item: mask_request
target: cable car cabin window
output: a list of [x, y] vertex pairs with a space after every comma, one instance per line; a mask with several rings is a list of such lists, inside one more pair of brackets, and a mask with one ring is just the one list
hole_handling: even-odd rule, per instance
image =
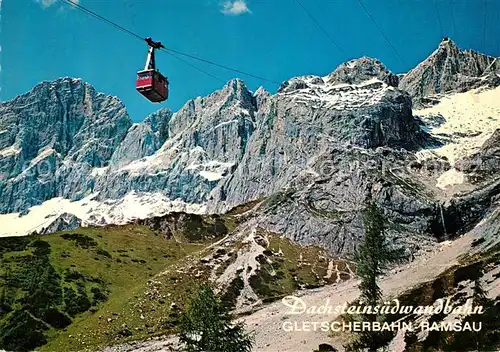
[[151, 78], [151, 74], [150, 72], [147, 72], [143, 73], [139, 73], [138, 76], [139, 79], [144, 79]]
[[138, 72], [137, 74], [136, 87], [138, 89], [146, 89], [151, 88], [154, 82], [153, 79], [153, 75], [149, 72]]

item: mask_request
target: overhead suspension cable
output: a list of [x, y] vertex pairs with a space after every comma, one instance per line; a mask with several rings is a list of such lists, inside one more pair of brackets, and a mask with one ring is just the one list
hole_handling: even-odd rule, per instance
[[198, 57], [185, 53], [170, 48], [167, 48], [163, 49], [159, 49], [163, 51], [164, 51], [178, 54], [187, 57], [215, 66], [238, 73], [254, 78], [261, 80], [266, 81], [280, 85], [282, 83], [262, 77], [243, 71], [236, 69], [231, 68], [225, 65], [216, 63], [212, 61], [208, 60]]
[[[177, 56], [173, 54], [167, 50], [164, 50], [165, 52], [174, 58], [195, 69], [216, 80], [224, 84], [225, 84], [225, 80], [224, 82], [223, 80], [200, 68]], [[159, 49], [162, 50], [163, 52], [163, 49]]]
[[453, 1], [450, 1], [450, 7], [452, 20], [453, 32], [453, 36], [456, 37], [457, 35], [456, 31], [455, 16], [454, 12]]
[[[64, 2], [71, 6], [72, 6], [88, 14], [93, 17], [103, 21], [108, 24], [123, 32], [132, 36], [144, 42], [144, 38], [129, 30], [121, 26], [90, 10], [82, 6], [77, 3], [70, 0], [61, 0]], [[166, 52], [173, 57], [180, 61], [181, 61], [195, 69], [205, 74], [206, 75], [211, 77], [220, 82], [224, 83], [224, 81], [192, 64], [168, 52]]]
[[484, 16], [483, 33], [483, 47], [487, 46], [486, 45], [486, 40], [487, 16], [487, 9], [488, 1], [486, 0], [484, 0]]
[[344, 55], [347, 55], [339, 45], [324, 28], [312, 15], [307, 9], [299, 0], [295, 0], [297, 3], [302, 9], [326, 36], [339, 51]]
[[371, 20], [378, 29], [380, 33], [381, 33], [385, 40], [397, 56], [402, 63], [406, 66], [407, 66], [405, 61], [401, 56], [394, 46], [392, 44], [386, 35], [378, 24], [374, 19], [365, 6], [361, 0], [357, 0], [360, 5]]
[[[177, 59], [205, 74], [221, 82], [225, 82], [224, 81], [205, 71], [196, 66], [193, 65], [173, 54], [173, 53], [187, 57], [196, 60], [231, 71], [245, 75], [251, 77], [279, 85], [282, 83], [259, 76], [221, 64], [208, 60], [189, 54], [185, 53], [169, 48], [159, 49], [165, 52]], [[76, 8], [90, 15], [95, 18], [99, 19], [121, 31], [130, 35], [142, 41], [146, 40], [145, 38], [112, 21], [111, 21], [95, 12], [90, 10], [79, 4], [70, 0], [60, 0], [67, 4]]]
[[142, 41], [144, 41], [144, 38], [129, 30], [115, 23], [96, 13], [84, 7], [78, 3], [70, 0], [60, 0], [67, 4], [76, 8], [98, 19], [103, 21], [116, 28], [128, 34], [137, 38]]
[[437, 0], [434, 0], [434, 3], [437, 17], [439, 25], [441, 36], [442, 37], [444, 37], [443, 27], [440, 15], [438, 4]]

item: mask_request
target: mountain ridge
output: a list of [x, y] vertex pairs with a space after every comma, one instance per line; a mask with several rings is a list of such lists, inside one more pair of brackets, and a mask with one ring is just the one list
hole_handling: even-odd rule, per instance
[[[15, 349], [39, 347], [43, 350], [136, 351], [168, 349], [173, 339], [152, 336], [175, 333], [179, 312], [193, 288], [201, 282], [213, 282], [227, 307], [246, 316], [249, 329], [256, 329], [256, 348], [260, 351], [295, 351], [298, 344], [311, 350], [324, 341], [343, 346], [325, 333], [294, 332], [292, 336], [280, 328], [287, 317], [279, 303], [263, 305], [296, 292], [314, 306], [332, 298], [339, 304], [357, 300], [355, 268], [349, 260], [365, 236], [365, 224], [362, 214], [367, 205], [374, 202], [387, 220], [386, 237], [391, 248], [402, 249], [408, 262], [393, 269], [381, 281], [384, 293], [414, 306], [433, 304], [436, 298], [449, 297], [459, 300], [469, 296], [473, 280], [484, 280], [492, 303], [499, 292], [500, 179], [499, 175], [500, 85], [494, 76], [496, 69], [485, 55], [467, 54], [446, 40], [423, 63], [403, 76], [391, 73], [379, 60], [365, 57], [344, 63], [327, 76], [308, 75], [290, 78], [273, 95], [261, 88], [252, 93], [241, 79], [230, 80], [221, 89], [206, 96], [189, 100], [177, 113], [164, 108], [133, 125], [122, 103], [115, 97], [96, 92], [89, 84], [68, 78], [42, 84], [37, 91], [0, 106], [0, 236], [23, 236], [0, 239], [0, 283], [8, 289], [0, 290], [0, 346]], [[432, 337], [398, 333], [391, 342], [411, 348], [446, 346], [456, 333], [437, 341]], [[19, 299], [41, 293], [46, 299]], [[297, 317], [298, 321], [319, 318], [305, 314]], [[494, 307], [490, 323], [498, 316]]]
[[[313, 244], [321, 243], [337, 254], [352, 251], [361, 234], [359, 218], [355, 215], [370, 198], [386, 197], [386, 201], [378, 200], [397, 222], [420, 224], [411, 230], [441, 236], [439, 220], [433, 215], [440, 204], [432, 198], [441, 191], [424, 185], [408, 186], [422, 181], [421, 177], [403, 170], [405, 163], [413, 162], [417, 150], [423, 151], [448, 142], [422, 128], [422, 121], [415, 117], [415, 102], [421, 98], [432, 99], [436, 92], [430, 88], [413, 97], [400, 87], [411, 87], [415, 79], [425, 74], [420, 67], [433, 66], [439, 53], [453, 53], [467, 62], [449, 75], [437, 77], [443, 87], [464, 68], [469, 69], [470, 60], [478, 59], [479, 66], [488, 61], [484, 55], [460, 56], [461, 51], [450, 41], [443, 41], [431, 56], [402, 77], [392, 73], [377, 59], [364, 57], [341, 64], [327, 76], [322, 77], [310, 75], [291, 78], [283, 83], [275, 95], [260, 88], [252, 93], [241, 79], [232, 79], [219, 90], [208, 95], [190, 100], [175, 113], [163, 108], [148, 116], [142, 123], [132, 124], [122, 104], [114, 97], [96, 95], [108, 104], [67, 105], [91, 119], [102, 105], [120, 113], [118, 119], [102, 117], [103, 131], [97, 139], [91, 136], [86, 144], [75, 138], [79, 145], [78, 153], [67, 159], [50, 152], [51, 143], [47, 143], [27, 157], [13, 158], [14, 162], [25, 164], [28, 171], [12, 177], [12, 169], [7, 159], [1, 159], [0, 168], [6, 175], [0, 185], [0, 213], [21, 212], [22, 216], [33, 206], [57, 197], [67, 198], [79, 204], [78, 212], [84, 224], [104, 224], [109, 221], [128, 222], [131, 215], [121, 215], [113, 209], [124, 209], [121, 204], [128, 204], [134, 209], [149, 203], [145, 217], [157, 216], [173, 209], [179, 209], [220, 213], [258, 198], [292, 194], [302, 200], [287, 213], [296, 215], [291, 222], [282, 221], [287, 218], [280, 212], [295, 203], [286, 201], [277, 213], [268, 213], [261, 221], [278, 233], [287, 233], [293, 240]], [[60, 84], [66, 93], [79, 85], [88, 86], [81, 81], [64, 78], [52, 83], [41, 84], [50, 96], [50, 86]], [[345, 213], [349, 222], [335, 220], [335, 216], [323, 219], [318, 214]], [[418, 210], [418, 216], [405, 214], [399, 208], [404, 204]], [[55, 112], [63, 122], [66, 117], [66, 105], [56, 106]], [[402, 170], [388, 174], [382, 168], [390, 162]], [[49, 220], [62, 214], [57, 211], [45, 215]], [[74, 99], [85, 103], [85, 94], [79, 93]], [[40, 183], [40, 169], [50, 169]], [[337, 240], [329, 234], [348, 231]], [[484, 81], [486, 89], [498, 81]], [[95, 152], [95, 145], [100, 145], [104, 152]], [[32, 194], [27, 197], [23, 192], [29, 187]], [[87, 203], [103, 212], [89, 210]], [[4, 144], [3, 155], [11, 148]], [[38, 99], [26, 94], [23, 99]], [[120, 131], [112, 137], [108, 131]], [[358, 171], [352, 165], [361, 163]], [[451, 86], [450, 94], [458, 90]]]
[[428, 58], [404, 75], [400, 83], [401, 88], [408, 91], [418, 105], [429, 96], [441, 93], [458, 92], [462, 92], [481, 87], [495, 87], [500, 85], [500, 60], [494, 57], [482, 54], [472, 50], [461, 50], [453, 41], [448, 38], [444, 38], [441, 42], [438, 47]]

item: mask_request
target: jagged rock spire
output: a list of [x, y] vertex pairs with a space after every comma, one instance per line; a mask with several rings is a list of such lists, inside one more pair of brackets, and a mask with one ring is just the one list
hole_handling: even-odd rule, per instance
[[405, 75], [400, 82], [399, 88], [407, 91], [417, 103], [419, 99], [441, 93], [452, 92], [462, 92], [476, 87], [485, 86], [495, 87], [500, 85], [500, 59], [486, 55], [470, 50], [461, 50], [450, 38], [444, 37], [438, 47], [429, 57]]

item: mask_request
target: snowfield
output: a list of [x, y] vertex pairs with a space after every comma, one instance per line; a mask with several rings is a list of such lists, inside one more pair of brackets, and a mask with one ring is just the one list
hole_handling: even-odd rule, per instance
[[453, 94], [442, 97], [437, 105], [427, 108], [413, 111], [414, 115], [418, 116], [429, 125], [432, 116], [442, 115], [446, 121], [438, 127], [427, 127], [432, 135], [449, 142], [443, 146], [432, 150], [435, 154], [446, 157], [452, 165], [459, 159], [472, 154], [477, 151], [496, 129], [500, 128], [500, 87], [488, 90], [482, 89], [477, 89], [462, 93]]
[[[443, 146], [435, 148], [422, 150], [416, 153], [417, 160], [423, 160], [435, 157], [446, 157], [452, 166], [457, 161], [478, 151], [484, 143], [493, 133], [496, 129], [500, 128], [500, 87], [493, 89], [477, 89], [462, 93], [451, 94], [441, 97], [439, 103], [432, 107], [414, 110], [413, 114], [420, 117], [422, 121], [427, 125], [422, 128], [427, 132], [444, 142]], [[436, 187], [444, 190], [455, 185], [463, 184], [466, 176], [461, 172], [453, 168], [443, 173], [438, 179]]]
[[449, 186], [463, 184], [465, 180], [465, 174], [455, 169], [451, 169], [445, 172], [438, 178], [436, 186], [437, 187], [444, 190], [445, 189]]
[[353, 110], [366, 105], [374, 105], [380, 102], [387, 90], [393, 89], [393, 87], [389, 86], [377, 78], [370, 79], [358, 84], [336, 84], [326, 83], [321, 77], [315, 76], [303, 76], [290, 79], [290, 84], [299, 83], [304, 83], [308, 87], [278, 94], [293, 96], [297, 102], [307, 104], [313, 103], [316, 108], [328, 108], [336, 110]]
[[131, 192], [121, 199], [100, 201], [95, 200], [98, 194], [93, 194], [79, 201], [73, 201], [61, 198], [54, 198], [31, 208], [27, 214], [22, 216], [18, 213], [0, 214], [0, 237], [27, 235], [35, 231], [41, 230], [48, 226], [63, 213], [73, 214], [82, 221], [82, 226], [114, 224], [124, 224], [136, 219], [142, 219], [157, 216], [161, 216], [171, 212], [184, 212], [202, 214], [206, 212], [206, 206], [202, 204], [191, 204], [178, 200], [171, 200], [161, 193], [141, 193]]

